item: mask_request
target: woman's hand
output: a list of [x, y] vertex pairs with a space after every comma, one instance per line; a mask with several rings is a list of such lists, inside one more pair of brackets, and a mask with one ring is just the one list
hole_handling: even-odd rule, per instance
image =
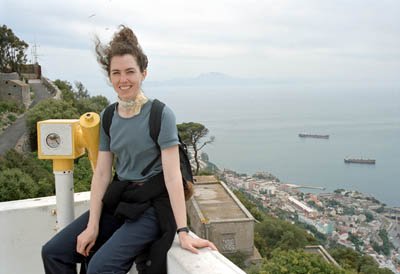
[[77, 244], [76, 249], [77, 253], [81, 254], [86, 257], [89, 255], [89, 252], [94, 245], [96, 241], [98, 234], [98, 227], [88, 226], [85, 230], [78, 235], [77, 240]]
[[199, 253], [197, 249], [198, 248], [208, 247], [212, 249], [213, 250], [217, 251], [217, 249], [213, 243], [207, 240], [200, 238], [194, 238], [191, 236], [186, 232], [181, 232], [178, 234], [181, 247], [190, 251], [193, 253], [197, 254]]

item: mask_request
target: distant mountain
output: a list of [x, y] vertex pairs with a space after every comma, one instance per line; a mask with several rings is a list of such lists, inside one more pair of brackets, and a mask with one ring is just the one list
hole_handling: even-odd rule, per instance
[[238, 78], [232, 77], [223, 73], [217, 72], [211, 72], [207, 73], [204, 73], [194, 78], [177, 78], [169, 80], [161, 81], [145, 81], [144, 86], [152, 87], [163, 86], [257, 86], [269, 84], [273, 84], [286, 82], [288, 81], [277, 80], [273, 80], [262, 78]]

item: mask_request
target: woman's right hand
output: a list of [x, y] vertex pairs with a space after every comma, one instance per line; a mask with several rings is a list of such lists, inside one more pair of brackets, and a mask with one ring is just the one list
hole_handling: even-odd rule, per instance
[[89, 255], [89, 252], [94, 245], [96, 241], [98, 234], [98, 227], [88, 226], [85, 230], [78, 235], [77, 240], [77, 244], [76, 249], [77, 253], [81, 254], [86, 257]]

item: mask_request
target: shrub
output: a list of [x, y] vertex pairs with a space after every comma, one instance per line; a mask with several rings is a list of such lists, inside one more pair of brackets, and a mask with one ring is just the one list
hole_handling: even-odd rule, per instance
[[8, 169], [0, 171], [0, 202], [6, 201], [23, 199], [36, 197], [35, 196], [39, 188], [38, 186], [30, 176], [21, 170], [17, 168], [11, 168], [13, 169]]
[[25, 111], [25, 107], [20, 107], [17, 103], [13, 102], [4, 101], [0, 101], [0, 113], [3, 113], [7, 111], [9, 112], [18, 113], [22, 113]]
[[8, 114], [7, 118], [13, 122], [16, 120], [16, 116], [14, 114], [10, 113], [11, 114]]

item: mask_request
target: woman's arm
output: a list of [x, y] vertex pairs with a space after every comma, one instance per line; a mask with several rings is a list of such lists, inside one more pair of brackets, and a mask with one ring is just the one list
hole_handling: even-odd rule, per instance
[[76, 251], [84, 256], [88, 256], [90, 249], [94, 246], [97, 236], [98, 236], [99, 224], [103, 203], [102, 204], [102, 199], [109, 183], [110, 183], [112, 174], [113, 153], [109, 151], [99, 151], [98, 154], [97, 165], [95, 171], [93, 175], [91, 184], [90, 205], [90, 211], [88, 224], [86, 229], [78, 236], [77, 241]]
[[[166, 187], [168, 192], [177, 227], [180, 228], [187, 226], [186, 211], [182, 178], [180, 167], [178, 144], [164, 149], [161, 152], [163, 170]], [[179, 239], [181, 247], [189, 250], [194, 253], [199, 253], [196, 248], [207, 247], [207, 246], [216, 251], [216, 247], [210, 242], [201, 238], [197, 239], [190, 236], [185, 232], [179, 232]]]

